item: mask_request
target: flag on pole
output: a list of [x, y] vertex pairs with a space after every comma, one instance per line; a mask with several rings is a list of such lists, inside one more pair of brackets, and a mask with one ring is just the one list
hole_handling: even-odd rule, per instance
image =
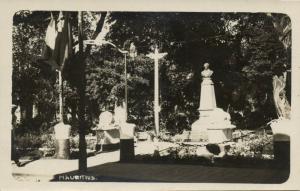
[[59, 68], [57, 64], [53, 58], [53, 53], [55, 46], [57, 35], [56, 25], [52, 13], [51, 14], [51, 18], [46, 31], [45, 42], [45, 44], [42, 53], [42, 58], [38, 60], [41, 62], [43, 62], [51, 66], [52, 69], [55, 70]]
[[58, 32], [57, 36], [54, 50], [53, 55], [54, 59], [59, 67], [62, 72], [65, 68], [65, 64], [68, 62], [72, 55], [72, 35], [71, 28], [69, 20], [69, 14], [60, 12], [58, 19], [57, 28], [57, 32]]
[[55, 21], [53, 17], [53, 15], [51, 12], [51, 19], [47, 28], [46, 33], [45, 42], [48, 47], [52, 50], [54, 50], [56, 37], [57, 37], [57, 33], [55, 25]]
[[45, 42], [45, 46], [42, 55], [42, 60], [46, 63], [48, 64], [53, 68], [51, 69], [63, 71], [64, 68], [67, 61], [68, 61], [72, 54], [72, 34], [70, 25], [69, 20], [69, 15], [68, 13], [64, 13], [60, 11], [58, 18], [57, 24], [55, 26], [55, 21], [51, 12], [51, 19], [47, 28], [46, 33]]

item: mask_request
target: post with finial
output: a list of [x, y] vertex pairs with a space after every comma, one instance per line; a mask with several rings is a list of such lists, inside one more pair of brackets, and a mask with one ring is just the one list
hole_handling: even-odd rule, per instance
[[156, 135], [157, 137], [159, 133], [159, 114], [160, 110], [159, 101], [159, 61], [158, 63], [159, 59], [160, 59], [167, 55], [167, 53], [159, 53], [157, 45], [155, 47], [154, 53], [151, 53], [146, 56], [154, 60], [154, 118]]

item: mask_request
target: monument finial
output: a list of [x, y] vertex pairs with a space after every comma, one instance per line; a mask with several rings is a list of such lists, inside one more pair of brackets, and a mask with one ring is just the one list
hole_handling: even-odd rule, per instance
[[202, 77], [205, 78], [210, 78], [212, 76], [213, 72], [213, 71], [209, 69], [209, 63], [204, 63], [203, 67], [204, 65], [204, 69], [201, 73]]
[[207, 69], [209, 68], [209, 63], [205, 62], [207, 63], [204, 63], [204, 68]]

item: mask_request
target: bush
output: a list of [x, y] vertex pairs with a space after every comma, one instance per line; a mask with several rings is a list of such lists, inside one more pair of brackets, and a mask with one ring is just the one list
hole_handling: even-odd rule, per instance
[[26, 151], [33, 150], [43, 147], [44, 148], [55, 148], [55, 139], [54, 134], [49, 130], [47, 131], [31, 131], [24, 133], [19, 133], [15, 134], [15, 136], [13, 140], [14, 141], [13, 143], [18, 150]]
[[55, 135], [53, 134], [44, 133], [46, 134], [42, 134], [41, 137], [42, 143], [43, 141], [42, 147], [47, 148], [55, 148], [56, 143], [55, 140]]
[[70, 148], [73, 149], [78, 149], [79, 147], [79, 136], [77, 135], [78, 136], [70, 137]]
[[40, 135], [32, 133], [26, 133], [22, 135], [16, 135], [14, 142], [16, 147], [19, 149], [24, 150], [36, 149], [42, 146], [43, 142]]
[[264, 151], [267, 146], [269, 154], [267, 155], [272, 155], [272, 150], [269, 150], [273, 147], [269, 145], [272, 144], [273, 140], [272, 139], [272, 135], [265, 134], [261, 134], [255, 133], [257, 134], [251, 134], [245, 137], [236, 143], [232, 145], [230, 149], [229, 150], [228, 155], [234, 156], [238, 156], [256, 158], [263, 158], [264, 156]]
[[[90, 134], [86, 136], [86, 139], [87, 149], [94, 150], [96, 146], [96, 136], [93, 136]], [[70, 140], [70, 148], [73, 149], [78, 149], [79, 147], [79, 137], [78, 135], [74, 137], [71, 137]]]

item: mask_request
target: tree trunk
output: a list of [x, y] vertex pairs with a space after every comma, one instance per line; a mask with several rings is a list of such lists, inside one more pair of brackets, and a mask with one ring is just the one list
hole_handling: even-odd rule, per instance
[[[290, 116], [291, 108], [286, 95], [286, 90], [287, 72], [283, 72], [285, 73], [283, 75], [279, 77], [275, 75], [273, 78], [273, 93], [274, 101], [278, 117], [283, 118], [290, 119]], [[279, 39], [282, 43], [287, 51], [291, 48], [291, 23], [290, 18], [286, 15], [281, 15], [279, 16], [275, 14], [269, 13], [266, 15], [269, 16], [272, 20], [274, 28], [276, 29], [279, 35]], [[288, 64], [285, 65], [288, 66]]]
[[290, 119], [290, 116], [291, 108], [286, 96], [286, 90], [285, 92], [286, 82], [286, 74], [284, 75], [279, 77], [275, 75], [273, 78], [273, 96], [277, 114], [279, 118], [283, 118]]
[[83, 57], [83, 43], [82, 32], [83, 34], [82, 25], [82, 11], [78, 12], [78, 24], [79, 38], [78, 36], [79, 42], [79, 58], [81, 66], [81, 68], [80, 83], [78, 88], [79, 98], [79, 149], [79, 170], [82, 174], [83, 173], [87, 171], [87, 155], [86, 148], [85, 131], [86, 127], [85, 120], [85, 65]]
[[[85, 89], [86, 85], [85, 72], [85, 65], [84, 61], [86, 56], [88, 56], [89, 52], [90, 52], [91, 46], [87, 46], [85, 52], [83, 50], [83, 40], [82, 19], [82, 12], [78, 12], [78, 16], [79, 42], [79, 57], [81, 66], [81, 70], [80, 83], [78, 88], [79, 94], [79, 116], [78, 114], [80, 128], [79, 126], [79, 154], [80, 152], [79, 161], [79, 170], [82, 174], [83, 173], [87, 171], [87, 156], [86, 147], [87, 149], [85, 137], [86, 132], [85, 113]], [[101, 16], [101, 17], [99, 21], [95, 32], [93, 35], [93, 39], [95, 39], [102, 30], [107, 13], [102, 11]]]

